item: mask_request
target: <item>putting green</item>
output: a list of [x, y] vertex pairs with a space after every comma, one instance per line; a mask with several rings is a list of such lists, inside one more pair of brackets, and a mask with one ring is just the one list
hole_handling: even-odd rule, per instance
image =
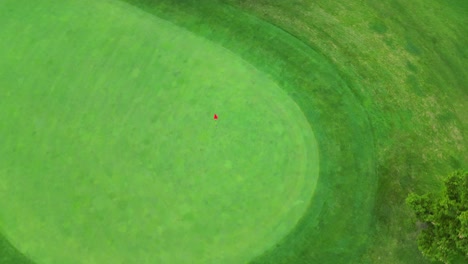
[[[314, 191], [318, 175], [318, 150], [313, 131], [300, 109], [291, 98], [267, 76], [227, 50], [163, 20], [116, 1], [67, 1], [49, 0], [33, 5], [25, 1], [3, 1], [0, 5], [0, 40], [0, 83], [2, 123], [0, 127], [0, 225], [2, 232], [14, 246], [39, 264], [62, 263], [244, 263], [263, 252], [283, 238], [296, 224], [305, 211]], [[213, 113], [218, 114], [220, 120], [213, 120]]]

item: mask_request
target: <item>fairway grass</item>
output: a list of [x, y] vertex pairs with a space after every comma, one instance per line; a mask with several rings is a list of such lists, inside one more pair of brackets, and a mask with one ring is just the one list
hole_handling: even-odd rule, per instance
[[[298, 105], [269, 77], [229, 51], [172, 24], [125, 4], [109, 1], [46, 1], [31, 7], [12, 1], [9, 12], [1, 16], [2, 29], [0, 54], [2, 58], [0, 88], [4, 99], [0, 111], [5, 114], [0, 132], [3, 143], [0, 148], [0, 228], [13, 246], [39, 264], [56, 263], [244, 263], [276, 244], [296, 225], [308, 206], [318, 178], [318, 149], [311, 127]], [[219, 120], [213, 120], [213, 113], [218, 113]]]

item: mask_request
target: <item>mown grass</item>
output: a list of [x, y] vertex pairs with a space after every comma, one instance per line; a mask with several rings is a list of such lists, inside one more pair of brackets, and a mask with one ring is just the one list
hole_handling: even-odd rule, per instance
[[0, 263], [10, 264], [34, 264], [34, 262], [33, 262], [25, 256], [14, 247], [11, 244], [5, 237], [1, 236], [0, 237]]
[[363, 85], [365, 89], [356, 93], [369, 98], [362, 101], [370, 118], [375, 137], [377, 170], [375, 175], [379, 180], [374, 213], [374, 233], [373, 244], [364, 255], [365, 260], [374, 263], [420, 263], [424, 262], [416, 248], [415, 241], [416, 233], [411, 213], [404, 205], [403, 201], [409, 191], [423, 192], [429, 190], [437, 190], [440, 186], [440, 179], [453, 169], [467, 166], [467, 140], [466, 135], [468, 120], [467, 111], [467, 72], [467, 31], [463, 25], [466, 21], [467, 4], [460, 1], [452, 1], [448, 4], [441, 1], [428, 3], [424, 1], [349, 1], [342, 3], [319, 1], [297, 1], [273, 5], [270, 1], [231, 1], [235, 4], [290, 32], [305, 42], [319, 49], [334, 62], [335, 66]]
[[[313, 192], [318, 172], [317, 157], [312, 131], [297, 105], [274, 83], [262, 73], [225, 49], [129, 5], [118, 2], [45, 1], [35, 7], [23, 7], [21, 2], [9, 1], [10, 11], [2, 17], [5, 26], [0, 35], [5, 40], [0, 51], [4, 60], [0, 66], [0, 90], [7, 99], [1, 106], [2, 111], [10, 114], [4, 117], [0, 133], [4, 141], [0, 149], [0, 175], [0, 225], [13, 244], [39, 262], [84, 263], [128, 262], [149, 263], [234, 263], [243, 262], [262, 252], [288, 233], [303, 213]], [[217, 122], [211, 118], [214, 111], [222, 117]], [[19, 22], [14, 17], [24, 17]]]
[[[348, 255], [339, 260], [347, 262], [396, 263], [421, 263], [425, 261], [417, 250], [415, 239], [417, 234], [411, 214], [404, 204], [404, 199], [410, 191], [421, 192], [440, 189], [440, 179], [451, 170], [468, 166], [466, 136], [468, 117], [466, 112], [467, 84], [466, 59], [467, 33], [463, 26], [467, 9], [465, 3], [453, 1], [447, 4], [441, 1], [426, 3], [422, 1], [405, 2], [401, 1], [349, 1], [342, 3], [323, 1], [294, 1], [280, 2], [267, 1], [226, 1], [231, 5], [269, 22], [304, 42], [333, 63], [367, 114], [374, 138], [365, 144], [374, 144], [376, 169], [373, 175], [379, 181], [372, 213], [372, 245], [352, 258]], [[209, 5], [192, 6], [188, 3], [181, 7], [170, 1], [166, 5], [159, 3], [159, 14], [205, 36], [212, 34], [211, 38], [234, 50], [239, 42], [260, 38], [259, 33], [234, 22], [236, 18]], [[256, 66], [272, 73], [284, 87], [290, 85], [296, 87], [313, 86], [311, 74], [315, 70], [295, 56], [288, 60], [288, 54], [294, 54], [280, 44], [272, 41], [259, 41], [257, 49], [249, 52], [238, 48], [236, 52], [253, 61], [257, 60]], [[312, 238], [298, 237], [297, 247], [289, 253], [280, 249], [259, 259], [258, 263], [286, 263], [299, 260], [305, 263], [315, 258]], [[261, 55], [255, 56], [252, 52], [260, 52], [263, 46], [269, 48], [271, 53], [263, 52], [285, 63], [283, 72], [274, 68], [275, 63], [261, 65]], [[218, 30], [238, 37], [233, 44], [214, 38]], [[342, 101], [331, 94], [326, 104], [337, 107]], [[336, 115], [329, 107], [328, 117]], [[325, 237], [335, 235], [324, 232]], [[328, 260], [332, 262], [331, 252]], [[296, 257], [302, 253], [304, 258]]]
[[[315, 129], [321, 150], [320, 176], [317, 193], [306, 215], [293, 233], [272, 251], [269, 258], [276, 263], [284, 263], [314, 261], [325, 263], [332, 262], [344, 262], [350, 259], [359, 260], [369, 240], [369, 222], [376, 182], [374, 177], [373, 144], [365, 144], [366, 139], [372, 139], [372, 133], [363, 108], [356, 100], [355, 96], [349, 86], [356, 88], [360, 84], [349, 81], [332, 67], [330, 61], [323, 56], [281, 29], [267, 24], [223, 4], [215, 8], [211, 5], [177, 6], [175, 2], [164, 5], [160, 1], [158, 5], [143, 6], [149, 11], [186, 27], [231, 49], [253, 64], [271, 75], [298, 103]], [[259, 258], [259, 263], [271, 260]], [[320, 234], [331, 234], [326, 237]]]
[[440, 189], [440, 179], [452, 170], [468, 166], [467, 137], [468, 122], [467, 59], [468, 33], [465, 28], [467, 8], [466, 1], [379, 1], [312, 1], [230, 0], [222, 1], [126, 0], [149, 12], [171, 21], [222, 45], [238, 54], [277, 81], [301, 107], [313, 127], [319, 142], [321, 169], [317, 192], [308, 212], [294, 231], [273, 249], [256, 259], [254, 263], [426, 263], [417, 249], [415, 240], [417, 232], [411, 213], [403, 203], [409, 191], [421, 192]]

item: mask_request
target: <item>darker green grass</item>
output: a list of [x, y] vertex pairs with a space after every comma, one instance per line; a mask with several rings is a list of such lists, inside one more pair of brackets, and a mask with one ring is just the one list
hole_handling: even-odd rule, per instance
[[25, 256], [14, 247], [5, 237], [1, 236], [0, 237], [0, 263], [11, 264], [35, 264], [30, 259]]
[[[48, 18], [36, 8], [10, 10], [2, 36], [10, 41], [3, 43], [4, 57], [11, 67], [2, 67], [0, 73], [8, 77], [1, 80], [1, 87], [8, 100], [1, 109], [10, 114], [0, 132], [5, 141], [0, 150], [8, 159], [1, 159], [1, 224], [12, 243], [39, 262], [50, 260], [67, 263], [77, 263], [81, 261], [112, 262], [124, 261], [182, 263], [190, 259], [202, 263], [231, 263], [244, 262], [261, 253], [287, 234], [302, 215], [314, 190], [319, 168], [315, 140], [310, 126], [300, 110], [287, 94], [261, 72], [226, 50], [175, 26], [122, 3], [100, 2], [93, 7], [109, 9], [109, 16], [89, 13], [87, 7], [77, 2], [66, 4], [50, 1], [39, 6], [63, 11]], [[23, 29], [28, 20], [35, 25], [27, 36], [13, 33]], [[220, 114], [220, 121], [212, 120], [213, 110]], [[21, 15], [26, 17], [20, 24], [13, 17]], [[126, 11], [129, 15], [124, 22], [119, 19]], [[96, 30], [87, 24], [100, 25]]]
[[466, 1], [437, 1], [429, 3], [422, 1], [349, 1], [344, 3], [320, 1], [221, 1], [125, 0], [152, 14], [157, 15], [227, 48], [273, 78], [299, 105], [313, 128], [318, 141], [320, 154], [320, 176], [316, 192], [306, 213], [293, 231], [273, 248], [253, 261], [259, 263], [426, 263], [416, 247], [417, 230], [410, 211], [405, 207], [404, 200], [409, 191], [421, 192], [440, 189], [440, 178], [452, 170], [468, 166], [467, 137], [468, 121], [468, 92], [465, 86], [468, 82], [467, 61], [468, 32], [465, 28], [467, 7]]
[[[370, 214], [363, 214], [361, 210], [370, 210], [373, 205], [372, 197], [375, 190], [376, 180], [373, 176], [373, 145], [364, 144], [365, 138], [372, 138], [372, 132], [362, 106], [354, 91], [360, 85], [351, 81], [349, 76], [335, 70], [327, 58], [280, 28], [267, 24], [226, 5], [221, 5], [216, 8], [211, 5], [187, 5], [181, 6], [169, 2], [158, 6], [146, 6], [147, 10], [186, 27], [234, 51], [259, 68], [268, 73], [282, 86], [299, 105], [314, 128], [318, 131], [316, 135], [320, 150], [320, 176], [317, 189], [308, 212], [292, 233], [271, 252], [255, 261], [260, 263], [274, 259], [276, 263], [315, 261], [324, 263], [343, 262], [350, 258], [358, 260], [367, 246], [369, 236]], [[323, 233], [333, 233], [334, 235], [322, 236]], [[339, 177], [344, 173], [347, 177]], [[354, 189], [360, 189], [357, 194]], [[356, 237], [355, 232], [361, 234]]]
[[[409, 191], [437, 189], [440, 177], [452, 169], [466, 166], [466, 139], [457, 139], [448, 128], [466, 132], [466, 114], [460, 112], [460, 105], [465, 105], [467, 73], [463, 69], [466, 61], [462, 47], [467, 41], [458, 19], [460, 12], [445, 9], [445, 18], [453, 17], [451, 27], [444, 28], [436, 16], [432, 22], [414, 15], [422, 11], [419, 2], [411, 6], [402, 2], [369, 3], [366, 10], [359, 13], [366, 22], [366, 16], [374, 16], [374, 23], [360, 31], [364, 35], [372, 35], [372, 31], [383, 36], [382, 41], [366, 49], [349, 46], [344, 29], [347, 17], [339, 16], [333, 11], [335, 3], [317, 5], [303, 0], [300, 5], [265, 1], [229, 1], [234, 5], [269, 22], [288, 32], [279, 39], [262, 38], [269, 33], [258, 34], [252, 32], [258, 28], [245, 26], [242, 21], [249, 21], [248, 17], [228, 14], [229, 7], [218, 8], [202, 5], [178, 7], [175, 2], [169, 1], [165, 4], [147, 6], [147, 10], [154, 12], [224, 45], [239, 54], [273, 76], [300, 104], [310, 121], [320, 126], [317, 130], [322, 157], [337, 155], [323, 139], [343, 146], [339, 158], [347, 153], [360, 154], [366, 150], [354, 150], [345, 143], [356, 124], [366, 119], [369, 124], [365, 131], [373, 131], [374, 140], [365, 141], [377, 163], [375, 171], [367, 172], [379, 182], [370, 227], [364, 220], [361, 226], [365, 231], [361, 237], [355, 237], [353, 242], [366, 241], [365, 237], [371, 233], [373, 243], [365, 251], [351, 246], [349, 251], [339, 251], [339, 247], [345, 248], [350, 245], [345, 232], [340, 229], [329, 231], [324, 228], [328, 219], [331, 227], [335, 222], [331, 219], [332, 213], [325, 208], [334, 208], [328, 203], [321, 204], [324, 208], [318, 222], [308, 215], [304, 217], [304, 221], [292, 234], [289, 241], [279, 245], [269, 253], [258, 259], [257, 263], [307, 263], [313, 261], [327, 263], [369, 262], [397, 263], [424, 262], [415, 245], [415, 228], [409, 211], [404, 206], [404, 198]], [[317, 85], [316, 66], [302, 61], [310, 58], [287, 44], [289, 39], [298, 38], [310, 46], [304, 50], [318, 52], [326, 62], [333, 61], [341, 79], [348, 85], [350, 94], [343, 97], [331, 89]], [[402, 58], [409, 67], [408, 71], [416, 73], [407, 76], [407, 82], [401, 83], [399, 77], [391, 74], [393, 63], [385, 64], [385, 57], [402, 49], [408, 53]], [[329, 175], [328, 181], [339, 175], [351, 180], [359, 174], [363, 177], [368, 177], [364, 171], [353, 171], [353, 166], [349, 159], [340, 160], [335, 156], [328, 167], [339, 165], [345, 168], [331, 172], [322, 171], [321, 175]], [[312, 10], [317, 7], [341, 21], [341, 26], [323, 26], [320, 15], [300, 16], [302, 10]], [[365, 115], [348, 116], [348, 122], [340, 122], [346, 119], [342, 103], [349, 100], [366, 109]], [[336, 202], [341, 203], [339, 191], [346, 189], [347, 184], [325, 184], [322, 180], [319, 185], [329, 187], [316, 197], [326, 197], [326, 192], [337, 192]], [[331, 243], [318, 243], [322, 238], [313, 237], [313, 229], [322, 231], [321, 236], [327, 236]], [[438, 111], [441, 121], [427, 120], [427, 113]], [[435, 97], [439, 106], [437, 110], [425, 103], [430, 97]], [[318, 111], [334, 121], [316, 120]], [[287, 21], [299, 21], [308, 26], [307, 30]], [[382, 50], [379, 54], [371, 56], [365, 54], [377, 48]], [[448, 139], [447, 143], [434, 144], [434, 139]], [[445, 38], [445, 34], [457, 34], [460, 38]], [[353, 221], [348, 221], [349, 229], [356, 231]], [[355, 197], [345, 190], [342, 197]], [[326, 162], [323, 157], [320, 168], [327, 168]], [[438, 31], [430, 30], [432, 24], [440, 27]], [[404, 99], [409, 95], [417, 96], [410, 101]], [[330, 42], [336, 45], [335, 49], [329, 49]], [[406, 74], [403, 67], [396, 71]], [[439, 128], [437, 132], [432, 129], [434, 125]], [[313, 97], [321, 98], [314, 103]], [[316, 109], [308, 108], [315, 103]], [[243, 44], [251, 48], [240, 48]], [[203, 19], [197, 18], [203, 14]]]

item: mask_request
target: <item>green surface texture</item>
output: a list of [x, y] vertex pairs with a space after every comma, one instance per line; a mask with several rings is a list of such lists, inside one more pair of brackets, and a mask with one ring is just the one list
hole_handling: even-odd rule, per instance
[[428, 263], [419, 252], [416, 244], [417, 230], [414, 218], [404, 201], [408, 193], [440, 190], [442, 177], [455, 169], [468, 167], [468, 62], [467, 1], [384, 0], [315, 1], [227, 0], [211, 1], [141, 0], [46, 0], [37, 2], [4, 0], [0, 2], [0, 211], [0, 263], [13, 264], [98, 263], [287, 263]]

